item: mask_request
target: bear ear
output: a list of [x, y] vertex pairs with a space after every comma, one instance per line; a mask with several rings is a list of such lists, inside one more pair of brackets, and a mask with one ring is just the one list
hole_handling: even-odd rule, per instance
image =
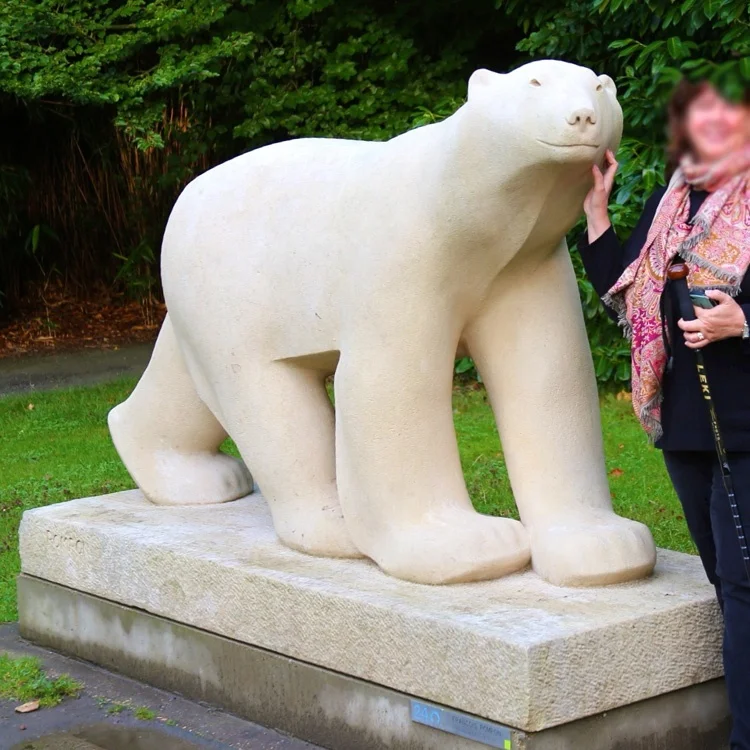
[[469, 82], [470, 87], [478, 85], [485, 85], [489, 84], [494, 74], [490, 70], [483, 68], [475, 70], [470, 77]]
[[610, 90], [612, 94], [617, 95], [617, 88], [612, 78], [605, 74], [601, 74], [603, 75], [598, 76], [598, 79], [604, 87], [605, 89]]
[[468, 84], [469, 90], [476, 87], [489, 85], [496, 74], [489, 70], [484, 68], [474, 71], [470, 77]]

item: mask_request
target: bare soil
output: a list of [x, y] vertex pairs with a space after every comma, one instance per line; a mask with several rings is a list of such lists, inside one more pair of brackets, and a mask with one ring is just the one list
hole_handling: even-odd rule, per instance
[[129, 299], [123, 295], [101, 293], [88, 299], [82, 299], [66, 294], [62, 286], [36, 291], [23, 301], [10, 321], [0, 322], [0, 359], [20, 355], [92, 349], [116, 349], [127, 344], [151, 342], [155, 339], [166, 311], [163, 304], [155, 301], [145, 304]]

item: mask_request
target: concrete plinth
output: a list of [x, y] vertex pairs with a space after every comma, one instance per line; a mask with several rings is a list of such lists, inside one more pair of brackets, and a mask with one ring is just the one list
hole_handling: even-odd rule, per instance
[[[446, 707], [459, 715], [443, 714], [443, 724], [503, 747], [506, 735], [514, 748], [719, 748], [725, 745], [727, 710], [721, 682], [720, 620], [713, 593], [695, 557], [661, 551], [655, 576], [648, 581], [596, 589], [561, 589], [546, 584], [530, 572], [487, 583], [434, 588], [391, 579], [368, 562], [308, 558], [277, 543], [265, 503], [257, 496], [220, 506], [196, 508], [157, 508], [132, 491], [27, 511], [21, 529], [20, 622], [24, 636], [170, 689], [177, 689], [330, 748], [448, 748], [459, 750], [481, 746], [418, 722], [436, 723]], [[491, 722], [487, 727], [463, 713]]]

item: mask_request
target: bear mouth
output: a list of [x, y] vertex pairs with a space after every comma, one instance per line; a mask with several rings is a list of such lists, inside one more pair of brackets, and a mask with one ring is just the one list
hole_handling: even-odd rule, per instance
[[556, 148], [577, 148], [582, 147], [595, 149], [599, 148], [599, 144], [583, 143], [564, 144], [548, 142], [541, 139], [537, 139], [538, 142], [544, 145], [549, 146]]

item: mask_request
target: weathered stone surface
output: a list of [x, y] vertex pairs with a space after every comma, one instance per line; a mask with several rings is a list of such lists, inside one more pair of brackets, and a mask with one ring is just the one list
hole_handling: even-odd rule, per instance
[[[332, 750], [484, 750], [489, 746], [411, 720], [411, 698], [398, 691], [335, 672], [43, 580], [21, 574], [18, 580], [20, 630], [25, 639], [222, 709]], [[511, 750], [727, 750], [730, 720], [724, 679], [716, 679], [532, 734], [511, 728]], [[252, 749], [258, 750], [263, 739], [253, 734]], [[494, 724], [490, 725], [501, 734], [504, 748], [506, 733]], [[227, 727], [227, 715], [223, 714], [222, 729]], [[272, 739], [273, 750], [283, 750]]]
[[[662, 550], [652, 579], [605, 588], [571, 589], [553, 587], [529, 571], [492, 582], [442, 587], [420, 586], [386, 576], [370, 562], [307, 557], [278, 543], [265, 502], [258, 495], [220, 506], [159, 507], [149, 504], [137, 490], [56, 505], [26, 512], [21, 527], [22, 572], [231, 638], [528, 731], [537, 731], [721, 676], [720, 623], [712, 588], [705, 582], [698, 558]], [[204, 674], [202, 680], [218, 680], [218, 675]]]
[[[392, 576], [426, 585], [489, 580], [532, 566], [539, 575], [555, 584], [586, 586], [628, 581], [650, 575], [657, 555], [647, 526], [614, 514], [606, 473], [595, 375], [575, 275], [565, 237], [581, 215], [595, 164], [602, 165], [607, 148], [616, 153], [624, 125], [612, 78], [560, 60], [536, 60], [502, 75], [480, 68], [469, 78], [466, 102], [446, 120], [412, 129], [387, 141], [303, 138], [273, 144], [236, 156], [192, 179], [177, 200], [166, 225], [159, 259], [167, 313], [147, 368], [132, 394], [107, 417], [113, 442], [132, 479], [152, 502], [164, 505], [214, 504], [239, 498], [251, 490], [253, 477], [268, 495], [278, 538], [292, 549], [317, 556], [371, 559]], [[481, 516], [473, 508], [463, 475], [451, 410], [454, 363], [458, 350], [469, 352], [479, 368], [502, 440], [504, 459], [523, 524], [511, 518]], [[227, 434], [232, 437], [244, 464], [218, 451]], [[325, 389], [324, 376], [334, 375], [335, 414]]]

